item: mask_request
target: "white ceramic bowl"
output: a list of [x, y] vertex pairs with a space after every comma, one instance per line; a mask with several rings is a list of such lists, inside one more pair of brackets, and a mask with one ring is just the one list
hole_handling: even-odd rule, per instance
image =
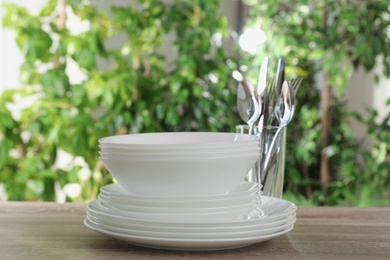
[[111, 136], [99, 139], [100, 147], [107, 148], [121, 148], [144, 149], [152, 148], [153, 149], [182, 149], [205, 148], [214, 148], [233, 147], [237, 145], [248, 144], [257, 144], [258, 138], [252, 135], [231, 133], [211, 132], [165, 132], [161, 133], [151, 133], [135, 134]]
[[103, 163], [113, 176], [124, 189], [131, 193], [143, 196], [166, 197], [196, 197], [223, 194], [235, 188], [244, 178], [258, 158], [258, 154], [254, 153], [243, 156], [239, 154], [231, 156], [216, 158], [186, 159], [123, 159], [101, 158]]

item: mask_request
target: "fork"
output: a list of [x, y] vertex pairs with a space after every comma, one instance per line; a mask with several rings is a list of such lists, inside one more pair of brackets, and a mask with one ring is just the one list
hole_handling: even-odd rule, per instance
[[302, 81], [303, 81], [303, 78], [302, 77], [298, 77], [294, 79], [289, 82], [294, 94], [295, 97], [300, 86]]

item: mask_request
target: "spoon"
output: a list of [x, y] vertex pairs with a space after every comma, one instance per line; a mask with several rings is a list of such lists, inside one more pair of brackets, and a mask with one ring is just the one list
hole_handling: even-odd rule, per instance
[[239, 81], [237, 92], [237, 106], [240, 117], [248, 124], [249, 128], [249, 134], [252, 134], [253, 125], [260, 115], [259, 105], [257, 92], [253, 84], [249, 81], [243, 78], [242, 73], [237, 72], [234, 76], [235, 79]]
[[289, 84], [288, 81], [284, 81], [281, 88], [281, 92], [275, 108], [275, 115], [277, 119], [279, 122], [279, 126], [285, 127], [291, 120], [295, 109], [295, 99]]

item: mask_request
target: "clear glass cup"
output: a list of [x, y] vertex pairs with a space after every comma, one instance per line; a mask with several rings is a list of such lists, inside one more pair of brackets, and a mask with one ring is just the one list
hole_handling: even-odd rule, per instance
[[[253, 128], [251, 133], [259, 137], [260, 150], [260, 155], [259, 159], [253, 167], [248, 173], [247, 177], [248, 181], [259, 183], [262, 185], [262, 191], [264, 196], [270, 196], [282, 199], [285, 169], [285, 156], [286, 134], [286, 127], [271, 126], [260, 129], [257, 126]], [[248, 125], [236, 125], [236, 132], [247, 134], [249, 133], [249, 129]]]

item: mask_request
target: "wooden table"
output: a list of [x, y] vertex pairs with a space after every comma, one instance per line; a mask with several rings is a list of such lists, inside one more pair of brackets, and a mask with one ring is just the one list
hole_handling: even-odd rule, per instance
[[269, 241], [238, 249], [219, 251], [191, 252], [185, 251], [172, 251], [143, 248], [104, 236], [83, 226], [86, 204], [64, 204], [29, 202], [2, 202], [0, 206], [0, 260], [15, 259], [19, 260], [38, 259], [42, 260], [53, 259], [180, 259], [321, 259], [390, 259], [390, 208], [343, 208], [321, 207], [298, 207], [297, 216], [298, 220], [293, 231]]

